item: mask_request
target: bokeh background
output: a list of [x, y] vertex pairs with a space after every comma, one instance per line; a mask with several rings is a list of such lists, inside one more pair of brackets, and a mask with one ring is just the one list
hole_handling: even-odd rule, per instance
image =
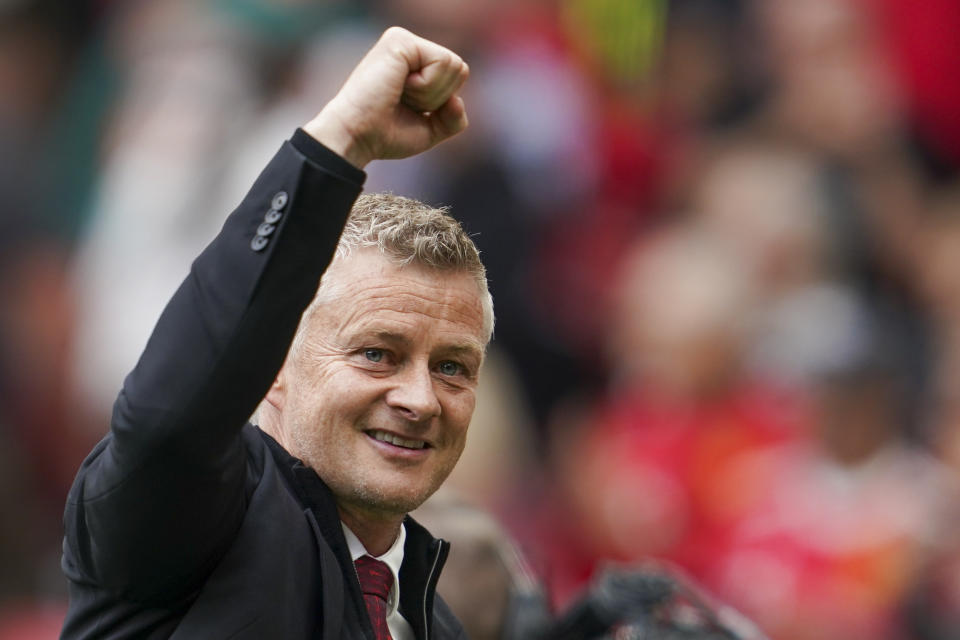
[[111, 403], [169, 294], [278, 145], [322, 106], [385, 25], [400, 24], [463, 53], [473, 72], [465, 91], [472, 127], [460, 137], [420, 158], [371, 165], [367, 186], [449, 205], [475, 236], [488, 266], [499, 319], [467, 452], [451, 483], [465, 499], [493, 512], [518, 542], [558, 608], [571, 600], [604, 562], [670, 561], [756, 621], [775, 640], [940, 640], [960, 638], [960, 184], [960, 4], [954, 0], [190, 0], [0, 0], [0, 640], [54, 638], [65, 608], [65, 584], [58, 569], [63, 499], [82, 457], [108, 428]]

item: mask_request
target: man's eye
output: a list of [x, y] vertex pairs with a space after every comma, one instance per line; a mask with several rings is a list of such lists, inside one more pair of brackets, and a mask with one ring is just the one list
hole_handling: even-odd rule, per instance
[[438, 369], [442, 375], [453, 376], [461, 374], [463, 371], [463, 367], [458, 363], [451, 361], [444, 361], [438, 364]]
[[363, 353], [364, 357], [369, 361], [374, 363], [378, 363], [382, 361], [384, 357], [384, 352], [380, 349], [365, 349]]

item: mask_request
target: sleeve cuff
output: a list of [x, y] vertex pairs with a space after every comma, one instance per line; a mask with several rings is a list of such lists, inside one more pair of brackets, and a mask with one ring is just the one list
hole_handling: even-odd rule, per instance
[[305, 156], [308, 160], [329, 172], [357, 185], [362, 187], [366, 177], [366, 173], [354, 166], [304, 131], [302, 128], [297, 128], [290, 140], [295, 149]]

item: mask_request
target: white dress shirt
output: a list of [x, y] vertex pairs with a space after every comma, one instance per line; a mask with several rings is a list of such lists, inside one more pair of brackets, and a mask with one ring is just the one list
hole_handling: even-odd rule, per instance
[[[390, 590], [387, 603], [387, 624], [393, 640], [415, 640], [414, 633], [409, 623], [403, 618], [398, 609], [399, 603], [399, 573], [403, 560], [406, 535], [405, 526], [401, 524], [399, 534], [390, 549], [382, 555], [374, 558], [385, 563], [389, 568], [393, 576], [393, 583]], [[340, 522], [349, 548], [352, 561], [369, 554], [359, 539], [345, 524]]]

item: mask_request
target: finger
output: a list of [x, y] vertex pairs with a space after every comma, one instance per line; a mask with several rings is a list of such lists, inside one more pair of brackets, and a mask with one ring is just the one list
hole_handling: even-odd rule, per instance
[[423, 73], [411, 74], [405, 84], [402, 99], [406, 105], [419, 112], [433, 111], [439, 108], [461, 89], [466, 79], [465, 65], [458, 65], [458, 68], [445, 70], [441, 73], [430, 73], [430, 69]]
[[409, 74], [406, 80], [405, 88], [413, 90], [422, 90], [430, 88], [443, 89], [450, 92], [448, 98], [464, 84], [469, 76], [469, 66], [458, 56], [453, 55], [451, 59], [435, 63]]
[[452, 82], [464, 82], [469, 74], [469, 67], [460, 57], [448, 51], [447, 54], [417, 69], [412, 69], [407, 78], [407, 84], [413, 88], [420, 88], [445, 85]]
[[435, 144], [464, 130], [469, 124], [463, 99], [458, 96], [453, 96], [443, 105], [432, 113], [428, 119]]
[[394, 26], [387, 29], [373, 48], [386, 55], [400, 59], [407, 65], [408, 72], [416, 72], [438, 63], [442, 64], [460, 58], [449, 49], [416, 35], [401, 27]]
[[402, 101], [411, 108], [419, 112], [425, 112], [437, 110], [462, 88], [469, 76], [469, 67], [458, 57], [446, 64], [436, 64], [409, 75], [405, 83]]

